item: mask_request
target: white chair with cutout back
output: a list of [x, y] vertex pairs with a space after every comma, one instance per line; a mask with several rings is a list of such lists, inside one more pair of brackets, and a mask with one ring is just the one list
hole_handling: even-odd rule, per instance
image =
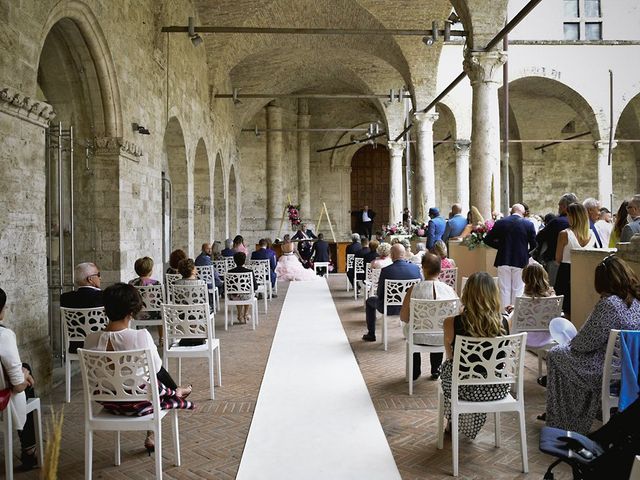
[[210, 312], [210, 317], [213, 323], [215, 314], [210, 310], [209, 301], [209, 292], [206, 283], [200, 280], [197, 284], [192, 284], [184, 285], [175, 283], [173, 286], [173, 292], [170, 304], [183, 305], [206, 304]]
[[408, 289], [420, 281], [418, 277], [417, 279], [399, 280], [394, 280], [386, 279], [385, 284], [383, 304], [383, 347], [386, 352], [388, 345], [388, 322], [387, 317], [389, 316], [388, 311], [388, 307], [401, 307]]
[[[500, 448], [500, 412], [517, 412], [519, 420], [521, 454], [523, 471], [528, 474], [528, 464], [524, 399], [524, 365], [527, 333], [520, 334], [490, 338], [481, 338], [456, 336], [453, 357], [453, 367], [451, 387], [451, 424], [453, 476], [458, 476], [458, 441], [459, 437], [458, 426], [459, 415], [466, 413], [495, 413], [495, 446]], [[511, 391], [504, 399], [485, 401], [467, 401], [459, 399], [459, 392], [462, 387], [466, 387], [505, 384], [511, 385]], [[441, 381], [438, 390], [438, 409], [437, 448], [443, 449], [444, 425], [444, 394]]]
[[[237, 305], [250, 305], [252, 309], [252, 327], [255, 331], [256, 324], [259, 324], [257, 299], [254, 291], [253, 278], [252, 272], [234, 273], [228, 272], [225, 282], [225, 289], [224, 293], [225, 303], [225, 330], [228, 330], [229, 317], [228, 312], [230, 306]], [[246, 296], [246, 300], [236, 298]], [[233, 325], [233, 316], [231, 319], [231, 325]]]
[[[355, 254], [347, 254], [346, 257], [346, 269], [345, 274], [349, 274], [347, 273], [354, 268], [354, 262]], [[351, 287], [348, 276], [346, 278], [346, 291], [349, 292]]]
[[71, 362], [80, 360], [79, 356], [71, 344], [84, 343], [85, 337], [91, 333], [100, 331], [106, 328], [108, 321], [104, 311], [104, 307], [99, 307], [83, 309], [76, 309], [60, 307], [61, 319], [63, 325], [65, 340], [65, 366], [66, 402], [69, 403], [71, 394]]
[[[166, 304], [162, 306], [165, 335], [165, 340], [163, 350], [163, 364], [169, 366], [168, 360], [175, 357], [178, 361], [177, 385], [181, 385], [181, 359], [186, 358], [206, 358], [208, 363], [210, 390], [210, 399], [214, 400], [214, 367], [217, 362], [218, 386], [221, 386], [221, 375], [220, 344], [219, 339], [215, 338], [215, 327], [206, 304], [198, 304], [182, 305]], [[198, 345], [184, 346], [178, 344], [183, 340], [204, 340], [202, 344]]]
[[366, 274], [365, 267], [364, 257], [354, 257], [354, 278], [353, 276], [354, 284], [354, 300], [358, 300], [358, 293], [362, 280], [359, 280], [357, 276]]
[[212, 263], [213, 268], [215, 269], [223, 281], [226, 274], [227, 270], [227, 264], [226, 260], [213, 260]]
[[268, 260], [249, 260], [247, 266], [249, 268], [253, 271], [258, 287], [255, 293], [261, 294], [263, 299], [265, 312], [266, 315], [268, 308], [267, 300], [271, 295], [271, 287]]
[[329, 268], [330, 262], [314, 262], [313, 267], [314, 265], [314, 271], [316, 274], [321, 273], [324, 271], [324, 275], [328, 275], [329, 273]]
[[213, 310], [214, 314], [218, 309], [219, 297], [219, 292], [218, 288], [215, 284], [215, 280], [214, 271], [213, 265], [206, 265], [204, 266], [196, 266], [197, 274], [197, 279], [204, 281], [208, 285], [213, 286], [209, 289], [209, 293], [212, 295], [213, 303]]
[[[516, 299], [511, 322], [511, 333], [515, 334], [522, 332], [549, 332], [549, 324], [552, 319], [561, 316], [562, 312], [563, 296], [551, 296], [549, 297], [517, 297]], [[538, 358], [538, 377], [542, 376], [543, 360], [549, 347], [555, 344], [553, 341], [548, 346], [544, 346], [532, 349], [536, 354]]]
[[[8, 480], [13, 480], [13, 445], [14, 421], [13, 402], [21, 402], [21, 399], [15, 397], [19, 396], [24, 397], [24, 391], [18, 394], [15, 394], [14, 399], [10, 400], [5, 409], [0, 412], [0, 430], [3, 434], [4, 444], [5, 468], [5, 478]], [[40, 399], [36, 398], [25, 399], [26, 403], [26, 414], [33, 413], [33, 417], [38, 461], [41, 467], [44, 457], [42, 427], [42, 414], [41, 410]], [[1, 361], [0, 364], [0, 391], [9, 387], [3, 368]]]
[[611, 385], [612, 381], [619, 384], [621, 377], [621, 363], [620, 330], [612, 329], [610, 332], [605, 355], [603, 366], [601, 397], [602, 419], [604, 425], [609, 421], [611, 408], [617, 407], [619, 402], [619, 396], [611, 393]]
[[[80, 349], [79, 353], [84, 390], [85, 414], [85, 480], [92, 480], [93, 435], [94, 431], [115, 431], [115, 465], [119, 466], [121, 462], [120, 451], [120, 431], [154, 431], [155, 453], [155, 475], [157, 480], [162, 480], [162, 448], [163, 444], [161, 420], [167, 416], [171, 416], [173, 439], [175, 449], [176, 467], [181, 465], [177, 409], [161, 410], [159, 393], [151, 349], [146, 349], [123, 351], [96, 351]], [[103, 409], [99, 409], [95, 402], [144, 402], [150, 402], [153, 407], [153, 413], [142, 416], [133, 416], [115, 415]]]
[[438, 277], [438, 280], [450, 286], [455, 291], [457, 291], [457, 286], [458, 270], [457, 266], [452, 268], [448, 268], [442, 269]]
[[145, 313], [148, 318], [134, 319], [132, 322], [132, 328], [140, 326], [145, 328], [151, 326], [162, 326], [162, 304], [166, 302], [164, 288], [162, 284], [156, 284], [158, 285], [135, 286], [141, 296], [143, 302], [143, 306], [141, 313]]
[[[378, 286], [380, 274], [382, 269], [376, 268], [372, 268], [370, 276], [370, 284], [367, 288], [366, 297], [367, 298], [376, 294]], [[366, 303], [366, 298], [365, 301]]]
[[166, 291], [165, 289], [166, 298], [167, 302], [172, 303], [172, 294], [173, 292], [172, 287], [176, 281], [182, 278], [182, 274], [175, 274], [165, 273], [165, 283]]
[[226, 268], [227, 272], [232, 269], [236, 268], [236, 264], [232, 256], [228, 257], [225, 257], [226, 264]]
[[[406, 378], [409, 383], [409, 395], [413, 395], [413, 353], [444, 353], [443, 325], [445, 318], [457, 315], [460, 309], [460, 299], [440, 300], [434, 300], [410, 298], [410, 316], [408, 332], [406, 343]], [[418, 338], [421, 343], [415, 343]]]

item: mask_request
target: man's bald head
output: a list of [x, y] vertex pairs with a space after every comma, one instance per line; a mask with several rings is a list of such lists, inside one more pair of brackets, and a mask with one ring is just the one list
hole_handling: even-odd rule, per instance
[[460, 214], [462, 211], [461, 205], [457, 203], [456, 203], [452, 205], [451, 209], [451, 213], [454, 215]]
[[517, 214], [523, 216], [524, 216], [525, 212], [525, 208], [522, 204], [516, 203], [511, 207], [512, 214]]
[[390, 256], [393, 261], [404, 258], [405, 257], [405, 253], [406, 251], [404, 246], [400, 243], [396, 243], [391, 247], [391, 251]]

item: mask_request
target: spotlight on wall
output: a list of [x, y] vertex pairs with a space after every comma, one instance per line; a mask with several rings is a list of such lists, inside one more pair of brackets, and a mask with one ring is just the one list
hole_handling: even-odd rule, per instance
[[429, 46], [433, 45], [434, 41], [433, 37], [429, 36], [424, 36], [426, 37], [423, 37], [422, 41], [425, 45]]
[[136, 123], [132, 123], [132, 129], [133, 131], [142, 135], [150, 135], [150, 131], [145, 127]]
[[194, 19], [193, 17], [188, 17], [188, 36], [189, 36], [194, 47], [197, 47], [204, 42], [201, 36], [195, 32], [195, 28]]

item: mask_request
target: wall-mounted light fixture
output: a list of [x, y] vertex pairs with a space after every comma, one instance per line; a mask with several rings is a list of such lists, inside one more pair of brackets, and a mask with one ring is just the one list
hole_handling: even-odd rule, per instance
[[143, 135], [150, 135], [150, 131], [145, 127], [136, 123], [132, 123], [132, 130], [137, 133]]
[[203, 43], [203, 40], [201, 36], [195, 32], [195, 27], [194, 18], [189, 16], [188, 21], [188, 36], [189, 36], [194, 47], [196, 47]]

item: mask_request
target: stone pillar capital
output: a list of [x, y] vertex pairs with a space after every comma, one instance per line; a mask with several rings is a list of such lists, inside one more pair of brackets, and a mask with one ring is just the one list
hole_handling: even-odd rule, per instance
[[468, 154], [471, 145], [471, 141], [469, 140], [459, 139], [461, 140], [456, 140], [453, 145], [453, 147], [456, 152], [460, 152], [460, 154]]
[[418, 131], [432, 131], [433, 125], [438, 118], [439, 118], [439, 114], [436, 112], [418, 112], [413, 114], [413, 121], [415, 126]]
[[51, 105], [30, 97], [11, 87], [0, 87], [0, 111], [43, 128], [47, 128], [56, 115]]
[[395, 157], [400, 156], [403, 154], [405, 147], [405, 142], [403, 141], [388, 141], [387, 144], [388, 147], [391, 155], [391, 157]]
[[473, 86], [476, 83], [493, 83], [498, 84], [501, 80], [501, 67], [507, 61], [507, 56], [506, 52], [495, 50], [486, 52], [482, 51], [472, 51], [466, 50], [464, 56], [463, 67], [469, 78]]
[[[609, 141], [607, 140], [602, 140], [594, 142], [594, 147], [600, 151], [608, 151], [609, 145]], [[617, 141], [613, 141], [611, 144], [611, 148], [614, 149], [617, 147]]]

